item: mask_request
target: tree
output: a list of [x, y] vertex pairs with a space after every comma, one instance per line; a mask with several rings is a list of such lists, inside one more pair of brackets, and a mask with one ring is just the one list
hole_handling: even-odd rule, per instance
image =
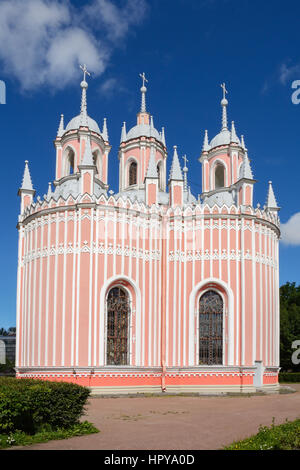
[[286, 284], [280, 287], [280, 365], [282, 370], [286, 371], [290, 370], [295, 371], [300, 371], [300, 364], [297, 365], [292, 363], [292, 355], [295, 350], [291, 347], [294, 340], [300, 340], [300, 285], [296, 287], [296, 284], [287, 282]]

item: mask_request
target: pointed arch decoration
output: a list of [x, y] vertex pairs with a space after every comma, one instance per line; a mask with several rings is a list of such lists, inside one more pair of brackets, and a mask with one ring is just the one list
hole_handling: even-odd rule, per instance
[[132, 186], [137, 184], [137, 163], [134, 161], [132, 161], [129, 166], [128, 174], [128, 178], [129, 186]]
[[221, 365], [223, 362], [223, 315], [224, 307], [223, 300], [220, 294], [214, 290], [210, 289], [201, 295], [199, 302], [199, 365]]
[[128, 343], [129, 339], [129, 327], [130, 305], [128, 292], [120, 286], [115, 286], [110, 289], [107, 298], [107, 334], [106, 361], [107, 365], [127, 365], [129, 362], [128, 351], [129, 353], [129, 347]]

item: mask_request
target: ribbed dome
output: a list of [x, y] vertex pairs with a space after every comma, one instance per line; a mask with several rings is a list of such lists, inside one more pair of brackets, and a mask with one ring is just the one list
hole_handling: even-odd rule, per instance
[[[79, 115], [71, 119], [71, 120], [66, 127], [66, 131], [77, 129], [79, 129], [81, 122], [81, 116]], [[101, 133], [98, 125], [97, 122], [88, 116], [87, 115], [88, 126], [90, 130], [97, 133], [101, 135]]]
[[155, 128], [150, 126], [150, 124], [138, 124], [128, 131], [126, 138], [126, 140], [128, 140], [136, 138], [143, 136], [148, 137], [153, 137], [162, 143], [162, 139], [159, 133]]
[[210, 143], [211, 148], [212, 148], [223, 145], [229, 145], [230, 143], [230, 139], [231, 135], [229, 130], [223, 130], [213, 138]]
[[[214, 148], [223, 145], [229, 145], [231, 141], [231, 132], [227, 129], [225, 130], [223, 130], [212, 139], [210, 143], [211, 148]], [[242, 145], [240, 143], [240, 141], [237, 137], [238, 145]]]

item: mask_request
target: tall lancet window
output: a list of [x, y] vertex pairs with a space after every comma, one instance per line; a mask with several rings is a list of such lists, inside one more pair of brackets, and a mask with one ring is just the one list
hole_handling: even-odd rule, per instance
[[210, 365], [217, 365], [222, 364], [223, 360], [222, 358], [223, 352], [223, 301], [220, 295], [216, 291], [209, 290], [201, 296], [199, 304], [199, 364]]
[[67, 174], [72, 174], [74, 173], [74, 169], [75, 155], [73, 151], [74, 150], [70, 150], [68, 155], [67, 164]]
[[215, 169], [215, 189], [221, 188], [225, 186], [225, 169], [223, 165], [222, 164], [218, 164]]
[[162, 190], [163, 190], [163, 180], [162, 182], [163, 175], [162, 168], [162, 164], [160, 161], [157, 166], [158, 179], [159, 189]]
[[109, 292], [107, 299], [107, 365], [128, 365], [128, 338], [129, 322], [130, 308], [129, 297], [126, 291], [119, 287], [114, 287]]
[[136, 162], [132, 162], [129, 167], [129, 186], [131, 186], [137, 184], [137, 164]]
[[96, 173], [99, 179], [101, 176], [100, 155], [98, 151], [97, 151], [93, 153], [93, 160], [94, 164], [96, 167]]

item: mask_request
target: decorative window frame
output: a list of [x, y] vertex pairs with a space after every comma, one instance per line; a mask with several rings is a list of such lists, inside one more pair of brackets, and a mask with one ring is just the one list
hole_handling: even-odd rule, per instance
[[74, 173], [76, 173], [76, 171], [77, 163], [76, 165], [77, 159], [77, 154], [75, 149], [72, 145], [68, 143], [64, 149], [62, 155], [62, 176], [60, 177], [65, 177], [71, 175], [70, 170], [69, 151], [71, 150], [74, 154]]
[[[127, 188], [135, 188], [137, 185], [138, 187], [139, 175], [139, 170], [140, 172], [139, 163], [135, 156], [130, 156], [127, 160], [125, 164], [124, 173], [124, 187]], [[129, 172], [130, 166], [132, 162], [135, 162], [137, 165], [137, 180], [136, 184], [132, 185], [129, 185]]]
[[[195, 321], [195, 316], [199, 317], [199, 298], [208, 290], [214, 290], [219, 293], [222, 297], [225, 308], [223, 318], [225, 328], [223, 331], [223, 350], [224, 352], [227, 345], [227, 355], [223, 359], [223, 366], [220, 365], [219, 367], [234, 365], [234, 324], [235, 308], [233, 291], [231, 289], [225, 282], [217, 278], [208, 278], [198, 283], [191, 292], [189, 299], [189, 359], [188, 357], [189, 366], [204, 367], [199, 365], [196, 358], [198, 357], [199, 338], [199, 320], [197, 317], [197, 324]], [[205, 367], [217, 367], [214, 365], [209, 365]], [[195, 322], [198, 327], [195, 328]]]
[[129, 355], [128, 366], [141, 366], [141, 294], [139, 289], [133, 281], [126, 276], [113, 276], [105, 282], [101, 289], [100, 296], [99, 313], [100, 317], [99, 324], [99, 338], [101, 355], [100, 358], [100, 366], [121, 368], [126, 366], [115, 366], [107, 365], [107, 361], [106, 357], [107, 351], [107, 299], [109, 291], [114, 287], [120, 287], [127, 291], [129, 295], [130, 307], [130, 315], [128, 337], [129, 344], [128, 351]]
[[[226, 310], [227, 300], [224, 295], [222, 291], [216, 287], [209, 287], [209, 286], [205, 289], [199, 291], [196, 297], [196, 306], [198, 306], [197, 326], [196, 329], [196, 353], [199, 360], [199, 345], [200, 323], [200, 312], [199, 314], [200, 306], [200, 301], [202, 297], [206, 292], [211, 291], [215, 292], [221, 297], [223, 305], [222, 320], [222, 362], [221, 366], [224, 366], [226, 361], [225, 353], [226, 349]], [[212, 366], [218, 366], [218, 364], [212, 364]], [[203, 364], [204, 367], [208, 364]], [[196, 364], [199, 365], [201, 364]]]
[[217, 189], [222, 189], [220, 188], [216, 188], [215, 185], [215, 170], [217, 165], [221, 165], [223, 166], [225, 170], [224, 181], [224, 188], [229, 186], [228, 177], [228, 168], [226, 163], [222, 159], [218, 158], [216, 158], [212, 164], [210, 168], [210, 191], [213, 191]]
[[101, 152], [99, 148], [96, 148], [92, 150], [93, 160], [95, 156], [95, 163], [97, 168], [97, 172], [96, 177], [101, 180], [102, 180], [103, 170], [103, 160]]

